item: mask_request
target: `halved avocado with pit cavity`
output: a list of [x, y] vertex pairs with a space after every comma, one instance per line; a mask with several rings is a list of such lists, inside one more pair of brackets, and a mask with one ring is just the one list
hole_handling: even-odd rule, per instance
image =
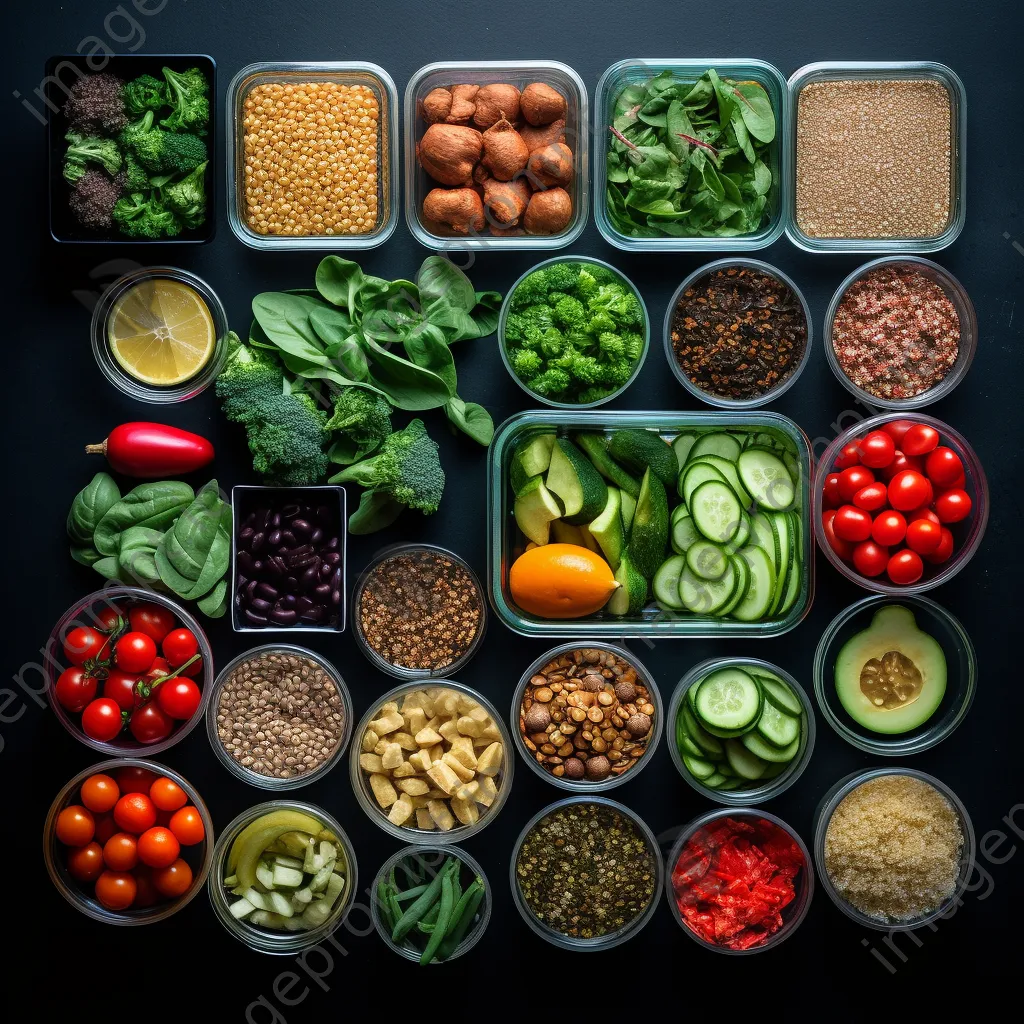
[[874, 615], [870, 626], [847, 641], [837, 655], [834, 674], [837, 694], [843, 707], [856, 722], [872, 732], [893, 735], [909, 732], [925, 723], [939, 707], [946, 689], [947, 675], [946, 658], [940, 645], [931, 635], [919, 629], [913, 612], [903, 605], [893, 604], [881, 607]]

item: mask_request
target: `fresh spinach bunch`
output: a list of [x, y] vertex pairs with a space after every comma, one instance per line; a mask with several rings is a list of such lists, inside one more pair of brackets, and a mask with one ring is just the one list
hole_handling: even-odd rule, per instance
[[683, 81], [668, 69], [645, 83], [628, 85], [614, 98], [607, 163], [607, 214], [614, 228], [629, 237], [729, 237], [757, 232], [767, 214], [773, 176], [766, 160], [768, 145], [775, 139], [776, 123], [769, 96], [760, 84], [722, 78], [711, 68], [696, 83]]

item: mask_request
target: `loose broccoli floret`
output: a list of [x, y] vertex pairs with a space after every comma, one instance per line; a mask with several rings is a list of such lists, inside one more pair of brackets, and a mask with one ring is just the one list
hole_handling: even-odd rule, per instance
[[551, 265], [540, 272], [546, 275], [546, 281], [549, 291], [557, 291], [569, 293], [573, 293], [579, 280], [582, 265], [578, 263], [566, 262]]
[[377, 450], [392, 431], [391, 416], [391, 406], [382, 395], [360, 387], [350, 386], [341, 389], [335, 399], [334, 409], [324, 428], [326, 432], [340, 435], [333, 438], [329, 454], [332, 461], [341, 464], [348, 464], [361, 460]]
[[122, 186], [121, 175], [113, 179], [95, 167], [86, 170], [75, 183], [69, 197], [69, 206], [74, 217], [82, 226], [92, 229], [109, 228], [112, 223], [112, 215], [121, 193]]
[[155, 239], [175, 236], [181, 232], [181, 223], [173, 212], [160, 199], [156, 193], [146, 194], [137, 192], [118, 200], [113, 210], [113, 220], [124, 235], [134, 238]]
[[588, 307], [593, 314], [605, 312], [623, 326], [638, 326], [643, 324], [643, 311], [635, 294], [620, 283], [600, 285], [596, 294], [588, 302]]
[[522, 348], [512, 351], [511, 356], [511, 362], [514, 373], [522, 380], [526, 381], [542, 371], [543, 360], [537, 352], [528, 348]]
[[125, 185], [129, 193], [141, 192], [150, 186], [150, 174], [130, 151], [125, 154], [124, 161]]
[[554, 315], [556, 322], [570, 331], [583, 332], [587, 330], [590, 317], [582, 303], [577, 299], [570, 296], [566, 296], [558, 301], [554, 308]]
[[527, 381], [528, 387], [539, 394], [547, 396], [557, 396], [569, 388], [572, 380], [569, 374], [562, 368], [555, 366], [547, 369], [542, 373]]
[[152, 111], [148, 111], [140, 120], [129, 125], [121, 132], [120, 141], [123, 147], [130, 150], [149, 171], [158, 174], [187, 174], [207, 160], [206, 144], [197, 135], [166, 131], [153, 127], [154, 115]]
[[157, 112], [164, 107], [172, 106], [167, 83], [148, 74], [144, 74], [128, 82], [123, 88], [122, 95], [126, 109], [133, 115], [141, 115], [148, 111]]
[[174, 108], [171, 114], [160, 122], [163, 127], [175, 132], [190, 132], [197, 135], [204, 135], [208, 132], [209, 114], [209, 88], [206, 78], [198, 68], [191, 68], [179, 74], [164, 66], [163, 73], [168, 89], [168, 104]]
[[63, 110], [74, 130], [86, 135], [99, 133], [114, 134], [121, 130], [127, 122], [122, 95], [123, 83], [121, 79], [109, 73], [84, 74], [70, 89]]
[[118, 174], [122, 166], [122, 157], [114, 140], [91, 136], [84, 136], [75, 132], [68, 132], [65, 139], [70, 145], [65, 153], [63, 172], [65, 179], [72, 183], [81, 179], [89, 163], [99, 164], [112, 176]]
[[187, 228], [195, 228], [202, 225], [206, 218], [206, 208], [205, 173], [208, 163], [205, 161], [184, 178], [170, 184], [163, 189], [163, 197], [167, 206]]

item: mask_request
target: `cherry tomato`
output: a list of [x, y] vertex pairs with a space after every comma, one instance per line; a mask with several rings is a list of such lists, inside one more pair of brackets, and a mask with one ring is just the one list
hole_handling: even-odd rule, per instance
[[154, 782], [150, 789], [150, 797], [156, 807], [161, 811], [173, 812], [185, 806], [188, 799], [187, 794], [176, 782], [166, 777], [161, 777]]
[[907, 585], [915, 583], [923, 575], [923, 563], [920, 555], [908, 548], [904, 548], [893, 555], [889, 560], [887, 567], [887, 572], [892, 582], [898, 585]]
[[97, 880], [95, 888], [95, 894], [97, 899], [102, 905], [111, 910], [118, 911], [126, 909], [131, 906], [136, 897], [137, 885], [135, 879], [130, 873], [124, 872], [104, 871]]
[[201, 656], [198, 659], [182, 669], [182, 675], [193, 678], [199, 676], [203, 670], [203, 660]]
[[942, 492], [935, 501], [935, 512], [942, 523], [946, 524], [959, 522], [963, 520], [970, 514], [972, 507], [971, 499], [965, 490], [958, 489], [951, 489]]
[[887, 433], [893, 440], [896, 448], [901, 448], [903, 439], [907, 432], [914, 424], [913, 420], [903, 419], [897, 419], [884, 424], [881, 429]]
[[192, 883], [192, 869], [185, 860], [179, 858], [167, 867], [152, 870], [152, 882], [157, 891], [162, 895], [169, 898], [177, 898], [187, 892]]
[[93, 841], [84, 846], [69, 851], [67, 862], [68, 871], [78, 882], [93, 882], [100, 875], [104, 867], [102, 848], [98, 842]]
[[919, 472], [923, 472], [923, 460], [919, 457], [909, 457], [897, 449], [893, 461], [881, 471], [882, 478], [887, 482], [900, 472], [907, 470], [915, 470]]
[[940, 564], [946, 561], [951, 557], [954, 547], [954, 541], [952, 533], [947, 527], [943, 526], [941, 529], [941, 537], [939, 545], [936, 550], [924, 556], [927, 561], [933, 564]]
[[148, 794], [153, 783], [158, 778], [151, 770], [136, 766], [125, 766], [118, 771], [117, 778], [122, 794], [139, 793]]
[[138, 632], [130, 632], [123, 635], [117, 642], [115, 646], [115, 656], [118, 667], [127, 672], [139, 674], [147, 672], [151, 666], [157, 655], [157, 647], [152, 638], [144, 633]]
[[161, 684], [156, 691], [156, 699], [161, 710], [172, 718], [179, 720], [188, 720], [196, 713], [201, 701], [201, 692], [195, 682], [191, 679], [177, 677]]
[[108, 742], [114, 739], [120, 732], [122, 728], [122, 714], [121, 709], [115, 701], [105, 697], [93, 700], [83, 711], [81, 722], [82, 728], [86, 735], [93, 739], [104, 742]]
[[881, 482], [873, 482], [859, 489], [852, 497], [852, 503], [859, 508], [872, 512], [880, 509], [887, 504], [887, 486]]
[[74, 665], [83, 666], [87, 661], [99, 659], [106, 643], [106, 637], [95, 628], [87, 626], [78, 626], [70, 631], [65, 637], [63, 648], [65, 658]]
[[927, 479], [920, 473], [914, 470], [906, 470], [897, 474], [888, 484], [888, 499], [891, 506], [900, 511], [909, 511], [919, 508], [929, 500], [931, 488]]
[[173, 669], [183, 664], [194, 655], [198, 653], [198, 642], [190, 630], [183, 628], [173, 630], [167, 635], [162, 642], [163, 655]]
[[852, 560], [854, 565], [858, 572], [865, 576], [872, 577], [878, 576], [885, 571], [889, 558], [889, 553], [887, 548], [879, 545], [870, 539], [857, 544], [853, 551]]
[[136, 837], [126, 832], [119, 832], [108, 839], [103, 848], [103, 858], [107, 867], [114, 871], [131, 871], [138, 862], [138, 842]]
[[873, 540], [882, 547], [892, 547], [902, 542], [905, 536], [907, 525], [905, 518], [901, 513], [894, 510], [887, 510], [880, 513], [874, 520], [872, 524], [871, 535]]
[[86, 845], [92, 841], [95, 833], [95, 820], [93, 814], [85, 807], [81, 805], [70, 805], [62, 810], [57, 817], [55, 828], [55, 833], [58, 840], [66, 846], [81, 847]]
[[119, 609], [115, 606], [107, 605], [98, 611], [94, 612], [92, 616], [97, 628], [107, 632], [111, 631], [117, 626], [120, 615]]
[[871, 517], [867, 512], [852, 505], [845, 505], [838, 509], [832, 524], [832, 528], [840, 539], [852, 542], [858, 542], [866, 540], [871, 534], [872, 521]]
[[829, 545], [837, 555], [845, 561], [851, 561], [853, 546], [848, 542], [838, 537], [835, 533], [833, 525], [837, 510], [827, 510], [823, 513], [822, 520], [823, 532]]
[[889, 465], [895, 457], [896, 447], [894, 440], [889, 434], [881, 430], [877, 430], [869, 433], [861, 443], [861, 461], [863, 465], [875, 469], [881, 469]]
[[151, 873], [145, 866], [136, 869], [134, 875], [137, 885], [137, 892], [133, 905], [140, 908], [150, 907], [160, 902], [161, 898], [153, 883]]
[[114, 835], [119, 831], [118, 827], [113, 819], [113, 815], [108, 813], [101, 815], [96, 818], [96, 830], [94, 838], [102, 846]]
[[823, 500], [826, 507], [836, 508], [843, 503], [839, 492], [839, 484], [840, 474], [833, 472], [826, 477], [823, 487]]
[[964, 471], [962, 462], [958, 454], [950, 448], [945, 446], [939, 446], [929, 453], [925, 461], [925, 471], [932, 482], [940, 487], [952, 487]]
[[863, 487], [873, 483], [875, 479], [873, 472], [865, 467], [861, 466], [856, 466], [843, 470], [839, 475], [838, 490], [843, 503], [850, 503], [854, 494]]
[[106, 813], [113, 809], [120, 795], [120, 790], [115, 780], [107, 774], [95, 774], [86, 779], [82, 784], [80, 796], [82, 803], [91, 811], [95, 813]]
[[933, 523], [939, 525], [940, 521], [937, 515], [929, 508], [919, 508], [907, 516], [908, 522], [913, 522], [921, 520], [925, 520]]
[[143, 602], [129, 609], [128, 617], [131, 629], [149, 636], [159, 645], [175, 626], [175, 618], [172, 612], [162, 606], [149, 602]]
[[860, 439], [854, 438], [840, 450], [835, 459], [835, 469], [842, 470], [860, 464]]
[[175, 812], [170, 821], [170, 829], [174, 835], [183, 846], [197, 845], [205, 838], [205, 827], [197, 809], [193, 806], [188, 805]]
[[905, 454], [912, 456], [926, 455], [937, 447], [940, 439], [939, 432], [932, 426], [922, 423], [916, 423], [907, 430], [901, 443], [901, 447]]
[[170, 674], [173, 671], [167, 661], [163, 657], [157, 656], [149, 670], [144, 674], [143, 679], [151, 683]]
[[180, 842], [168, 828], [156, 826], [141, 834], [138, 841], [138, 854], [142, 863], [154, 868], [166, 868], [172, 864], [178, 859], [180, 852]]
[[909, 548], [921, 555], [930, 554], [938, 548], [941, 542], [941, 526], [924, 517], [913, 521], [908, 524], [906, 535], [906, 541]]
[[174, 727], [174, 720], [163, 711], [154, 700], [133, 712], [128, 726], [133, 736], [139, 743], [148, 744], [158, 742], [170, 735]]
[[123, 831], [135, 834], [139, 834], [154, 826], [156, 819], [156, 810], [148, 795], [144, 793], [131, 793], [122, 796], [115, 806], [113, 814], [115, 822]]
[[74, 665], [62, 671], [55, 685], [55, 695], [60, 705], [69, 711], [77, 713], [83, 711], [88, 704], [95, 699], [98, 687], [97, 679], [80, 666]]
[[139, 700], [136, 690], [138, 676], [115, 668], [110, 670], [107, 678], [104, 682], [103, 693], [104, 697], [114, 700], [123, 711], [131, 711], [135, 708]]

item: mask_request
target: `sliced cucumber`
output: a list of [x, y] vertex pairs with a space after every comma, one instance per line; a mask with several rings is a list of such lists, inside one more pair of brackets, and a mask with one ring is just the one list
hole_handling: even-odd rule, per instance
[[692, 613], [700, 615], [715, 615], [729, 602], [733, 595], [737, 580], [735, 571], [731, 562], [719, 580], [712, 581], [700, 579], [687, 567], [679, 577], [679, 598], [685, 608]]
[[677, 510], [682, 509], [685, 514], [677, 517], [671, 527], [671, 545], [676, 554], [685, 554], [691, 545], [703, 539], [683, 505], [678, 505]]
[[[697, 720], [691, 706], [688, 701], [680, 707], [680, 718], [685, 723], [687, 734], [704, 752], [702, 756], [706, 758], [717, 759], [724, 756], [724, 748], [720, 740], [705, 730]], [[690, 686], [690, 693], [696, 694], [697, 685]]]
[[715, 773], [716, 769], [713, 763], [697, 758], [684, 755], [682, 759], [685, 767], [697, 780], [702, 780], [711, 776]]
[[653, 578], [652, 587], [656, 599], [663, 607], [674, 610], [682, 610], [684, 606], [679, 595], [679, 578], [686, 568], [686, 558], [682, 555], [674, 555], [661, 564]]
[[613, 431], [608, 440], [608, 452], [616, 460], [641, 476], [649, 468], [667, 488], [675, 484], [678, 471], [677, 457], [672, 449], [656, 431], [633, 428], [626, 428]]
[[753, 503], [752, 498], [743, 485], [740, 479], [735, 462], [729, 460], [720, 456], [710, 454], [701, 456], [696, 459], [691, 459], [691, 465], [703, 462], [719, 470], [730, 485], [736, 492], [744, 508], [749, 508]]
[[575, 436], [575, 441], [590, 459], [599, 472], [611, 483], [635, 497], [640, 492], [640, 481], [615, 461], [609, 453], [603, 436], [595, 433], [582, 433]]
[[701, 724], [724, 730], [734, 730], [747, 728], [758, 720], [763, 702], [762, 694], [759, 685], [753, 677], [739, 668], [729, 667], [714, 671], [699, 684], [696, 697], [695, 712]]
[[648, 579], [652, 579], [663, 560], [669, 535], [669, 516], [666, 490], [660, 478], [650, 468], [645, 471], [634, 515], [627, 548], [634, 566]]
[[759, 621], [765, 617], [770, 607], [774, 595], [775, 581], [775, 569], [767, 553], [760, 547], [748, 546], [738, 554], [747, 562], [750, 572], [750, 576], [745, 596], [731, 613], [733, 617], [741, 621]]
[[760, 547], [768, 553], [774, 565], [776, 565], [776, 547], [775, 534], [765, 513], [761, 511], [757, 511], [749, 517], [751, 526], [751, 536], [750, 543]]
[[740, 443], [732, 435], [722, 432], [712, 432], [700, 436], [693, 445], [689, 453], [689, 462], [702, 455], [709, 454], [718, 456], [733, 462], [737, 460], [741, 451]]
[[696, 463], [686, 467], [679, 475], [677, 491], [689, 509], [692, 494], [700, 484], [710, 481], [726, 482], [725, 478], [719, 470], [707, 463]]
[[[745, 785], [745, 781], [735, 776], [726, 776], [724, 781], [718, 785], [717, 789], [721, 791], [728, 791], [737, 789]], [[721, 769], [728, 766], [723, 764], [719, 766]], [[720, 775], [725, 773], [720, 770]]]
[[724, 481], [709, 480], [699, 485], [691, 492], [691, 499], [687, 503], [695, 525], [704, 537], [717, 543], [728, 544], [737, 534], [743, 510], [735, 493]]
[[729, 545], [729, 550], [734, 553], [747, 545], [751, 536], [751, 516], [744, 510], [741, 515], [739, 525], [736, 534]]
[[732, 613], [733, 609], [744, 599], [749, 585], [750, 569], [745, 559], [736, 555], [731, 555], [730, 560], [736, 575], [736, 585], [733, 593], [728, 602], [717, 612], [719, 616], [724, 617]]
[[621, 507], [621, 513], [625, 533], [627, 540], [630, 532], [636, 506], [636, 497], [632, 495], [627, 491], [620, 489]]
[[605, 509], [588, 525], [589, 532], [596, 540], [613, 571], [618, 567], [625, 544], [625, 532], [622, 525], [621, 508], [621, 491], [616, 487], [609, 487]]
[[793, 564], [794, 554], [794, 548], [789, 515], [785, 513], [770, 513], [770, 521], [779, 543], [779, 559], [776, 569], [777, 573], [775, 587], [769, 616], [774, 615], [781, 603], [785, 592], [787, 578]]
[[545, 473], [548, 468], [555, 437], [552, 432], [535, 436], [517, 449], [512, 458], [510, 468], [510, 484], [517, 495], [524, 483], [532, 477]]
[[675, 453], [677, 460], [677, 465], [679, 472], [685, 466], [689, 453], [697, 439], [697, 435], [692, 433], [684, 433], [677, 436], [672, 443], [672, 447]]
[[562, 513], [562, 506], [545, 485], [541, 476], [533, 476], [515, 500], [513, 509], [516, 522], [523, 534], [530, 540], [539, 545], [546, 545], [549, 540], [551, 523], [558, 521]]
[[582, 545], [595, 553], [603, 555], [602, 549], [597, 540], [590, 531], [588, 525], [579, 525], [579, 531], [582, 541]]
[[802, 564], [798, 561], [792, 568], [788, 577], [786, 591], [780, 606], [777, 611], [776, 616], [781, 618], [788, 614], [799, 598], [802, 585]]
[[740, 778], [753, 781], [760, 779], [763, 775], [766, 767], [765, 762], [750, 752], [738, 739], [730, 739], [725, 742], [726, 757], [729, 764]]
[[687, 548], [685, 558], [686, 564], [695, 575], [702, 579], [714, 581], [721, 579], [729, 565], [729, 559], [723, 547], [706, 540], [701, 539], [692, 544]]
[[716, 770], [712, 775], [702, 780], [703, 784], [710, 788], [720, 788], [723, 783], [729, 780], [727, 778], [720, 770]]
[[564, 517], [570, 522], [578, 525], [588, 523], [602, 511], [607, 501], [607, 484], [590, 460], [568, 438], [555, 438], [545, 484], [564, 504]]
[[618, 568], [615, 573], [615, 579], [620, 585], [613, 593], [606, 606], [610, 614], [618, 616], [640, 616], [646, 603], [648, 587], [647, 580], [634, 564], [627, 550], [623, 552]]
[[744, 486], [758, 505], [764, 509], [780, 511], [790, 508], [796, 499], [796, 490], [794, 481], [782, 460], [772, 451], [757, 447], [752, 447], [741, 452], [737, 464], [739, 475]]
[[681, 753], [688, 754], [693, 757], [703, 758], [706, 757], [706, 753], [688, 734], [684, 733], [677, 737]]
[[743, 735], [740, 740], [743, 746], [754, 755], [765, 761], [773, 763], [787, 763], [795, 757], [799, 748], [799, 738], [787, 747], [779, 748], [767, 742], [760, 733], [755, 730]]
[[762, 672], [756, 672], [755, 676], [761, 685], [766, 699], [783, 713], [798, 718], [803, 712], [803, 707], [798, 697], [786, 683], [774, 676], [770, 676]]
[[796, 717], [787, 715], [777, 709], [774, 704], [766, 701], [756, 727], [756, 731], [769, 742], [779, 748], [785, 748], [795, 740], [799, 738], [801, 726], [800, 719]]

